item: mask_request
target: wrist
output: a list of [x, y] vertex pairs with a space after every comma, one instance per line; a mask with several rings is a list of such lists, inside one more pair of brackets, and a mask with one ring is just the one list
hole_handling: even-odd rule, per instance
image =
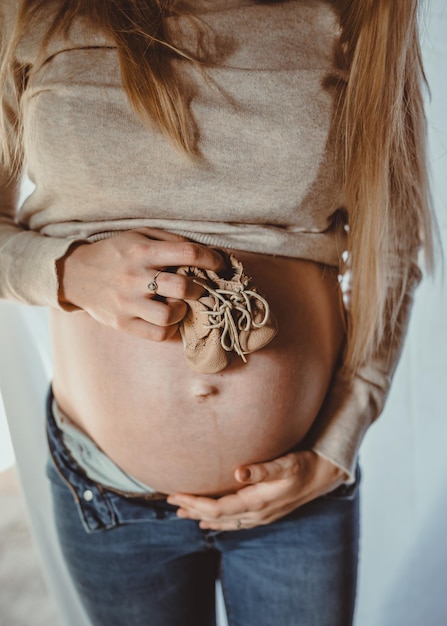
[[78, 260], [80, 253], [80, 249], [86, 245], [84, 242], [75, 242], [68, 250], [66, 254], [56, 262], [56, 266], [59, 286], [58, 293], [58, 300], [61, 307], [65, 310], [73, 310], [79, 308], [76, 295], [73, 288], [76, 281], [72, 277], [77, 276]]

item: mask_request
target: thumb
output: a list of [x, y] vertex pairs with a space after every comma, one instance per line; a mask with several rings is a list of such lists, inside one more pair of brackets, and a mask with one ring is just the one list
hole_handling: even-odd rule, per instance
[[292, 473], [297, 471], [298, 465], [297, 453], [290, 453], [284, 456], [279, 457], [271, 461], [243, 466], [238, 467], [235, 471], [235, 477], [238, 482], [246, 484], [253, 484], [265, 481], [270, 481], [284, 479], [290, 476]]

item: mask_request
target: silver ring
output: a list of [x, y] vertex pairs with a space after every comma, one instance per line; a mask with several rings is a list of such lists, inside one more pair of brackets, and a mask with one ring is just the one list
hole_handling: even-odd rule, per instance
[[242, 522], [239, 518], [237, 521], [236, 528], [238, 530], [240, 530], [242, 527]]
[[151, 281], [148, 283], [147, 288], [151, 293], [156, 294], [158, 288], [158, 284], [156, 280], [158, 276], [162, 273], [162, 270], [158, 270]]

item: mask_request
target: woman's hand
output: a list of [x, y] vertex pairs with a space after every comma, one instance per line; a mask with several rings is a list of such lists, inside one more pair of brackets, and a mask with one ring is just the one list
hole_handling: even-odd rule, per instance
[[202, 294], [202, 289], [189, 278], [167, 271], [160, 272], [156, 279], [156, 293], [148, 291], [148, 285], [154, 278], [158, 271], [167, 268], [176, 268], [183, 265], [218, 271], [224, 265], [223, 257], [216, 251], [209, 247], [191, 242], [181, 237], [150, 228], [131, 230], [91, 244], [82, 244], [74, 247], [59, 265], [61, 287], [60, 292], [60, 304], [74, 306], [83, 310], [100, 323], [141, 338], [156, 341], [163, 341], [173, 336], [187, 311], [186, 299], [198, 299]]
[[167, 498], [169, 503], [180, 507], [177, 512], [178, 517], [199, 520], [201, 529], [224, 530], [232, 530], [268, 524], [286, 515], [298, 507], [336, 488], [347, 479], [346, 473], [323, 457], [310, 450], [289, 453], [269, 462], [240, 467], [235, 472], [235, 478], [246, 486], [233, 494], [215, 498], [182, 494], [175, 494]]

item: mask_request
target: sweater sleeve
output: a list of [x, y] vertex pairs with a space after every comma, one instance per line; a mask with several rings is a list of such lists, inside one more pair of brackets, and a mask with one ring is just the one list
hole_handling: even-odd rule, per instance
[[422, 274], [417, 262], [412, 260], [407, 287], [401, 298], [395, 329], [392, 336], [388, 324], [385, 328], [384, 338], [368, 362], [350, 375], [345, 374], [341, 366], [335, 371], [331, 385], [321, 410], [309, 435], [310, 447], [320, 455], [328, 459], [345, 471], [348, 477], [346, 482], [351, 483], [355, 480], [355, 469], [359, 447], [368, 428], [378, 417], [383, 410], [395, 370], [399, 361], [407, 330], [414, 297], [414, 292], [421, 280]]
[[[16, 217], [20, 184], [18, 177], [11, 179], [0, 161], [0, 298], [35, 305], [40, 305], [60, 308], [58, 300], [58, 284], [57, 261], [64, 256], [73, 241], [69, 239], [48, 237], [29, 230], [17, 221]], [[3, 111], [6, 132], [10, 146], [14, 151], [18, 138], [17, 128], [19, 121], [19, 111], [7, 80], [1, 86], [1, 104]], [[0, 41], [2, 44], [3, 35], [11, 29], [11, 15], [4, 15], [4, 8], [0, 6]], [[27, 69], [17, 64], [17, 85], [24, 84], [23, 76], [19, 74]]]
[[8, 182], [5, 173], [1, 170], [0, 175], [0, 298], [28, 304], [61, 308], [58, 299], [59, 285], [57, 267], [57, 261], [64, 256], [74, 241], [68, 239], [47, 237], [28, 230], [15, 222], [15, 209], [17, 204], [18, 186], [15, 182]]

